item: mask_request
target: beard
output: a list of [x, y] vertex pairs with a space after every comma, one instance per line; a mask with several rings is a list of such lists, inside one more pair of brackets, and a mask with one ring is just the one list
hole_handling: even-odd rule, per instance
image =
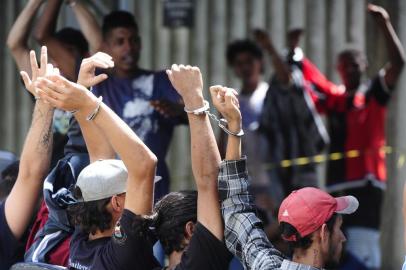
[[324, 266], [325, 269], [334, 269], [338, 268], [340, 262], [341, 254], [342, 256], [342, 251], [339, 253], [337, 252], [338, 246], [334, 246], [333, 243], [330, 243], [328, 258]]

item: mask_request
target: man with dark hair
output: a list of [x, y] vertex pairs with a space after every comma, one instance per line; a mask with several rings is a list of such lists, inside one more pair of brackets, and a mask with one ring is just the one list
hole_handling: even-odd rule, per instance
[[[238, 61], [241, 59], [238, 59], [240, 54], [243, 53], [249, 53], [253, 58], [262, 62], [263, 58], [263, 54], [261, 48], [259, 48], [257, 44], [249, 39], [244, 39], [246, 40], [237, 40], [231, 43], [227, 46], [226, 55], [227, 62], [229, 66], [233, 67], [236, 63], [242, 65], [249, 62], [252, 62], [252, 58], [246, 59], [249, 61]], [[242, 70], [247, 72], [242, 72], [241, 75], [244, 75], [248, 73], [248, 68], [247, 70]], [[256, 64], [257, 69], [259, 67], [259, 70], [262, 70], [262, 66], [259, 66]], [[252, 77], [250, 76], [245, 76], [248, 77]]]
[[173, 265], [175, 263], [170, 260], [174, 257], [172, 254], [182, 252], [188, 245], [187, 241], [189, 241], [193, 234], [193, 230], [191, 229], [197, 221], [197, 191], [181, 191], [177, 192], [172, 192], [164, 196], [161, 200], [157, 202], [154, 208], [156, 215], [154, 222], [154, 224], [157, 236], [163, 246], [165, 253], [169, 258], [169, 265]]
[[[93, 44], [89, 36], [93, 35], [85, 31], [85, 35], [91, 43], [91, 47], [99, 47], [113, 58], [115, 65], [111, 71], [107, 80], [94, 87], [92, 91], [96, 96], [103, 96], [104, 102], [126, 122], [155, 154], [158, 158], [157, 174], [163, 178], [155, 184], [155, 201], [169, 192], [169, 174], [165, 159], [171, 139], [175, 125], [187, 122], [182, 108], [181, 99], [170, 83], [164, 71], [155, 72], [138, 67], [141, 49], [141, 42], [136, 21], [133, 15], [125, 11], [114, 11], [104, 17], [102, 29], [103, 39], [100, 44]], [[82, 144], [78, 139], [81, 131], [71, 128], [70, 135], [69, 147]], [[81, 28], [86, 27], [86, 22], [91, 25], [91, 19], [75, 12], [79, 21], [82, 21]]]
[[[102, 102], [102, 98], [97, 98], [82, 85], [71, 82], [60, 76], [54, 76], [48, 80], [41, 80], [38, 85], [40, 97], [54, 106], [67, 111], [76, 110], [75, 116], [83, 132], [89, 153], [91, 164], [84, 168], [79, 175], [75, 187], [75, 192], [77, 203], [70, 207], [73, 214], [73, 222], [77, 227], [70, 243], [69, 267], [73, 269], [131, 269], [135, 263], [141, 269], [153, 269], [157, 264], [152, 252], [152, 244], [148, 238], [143, 237], [145, 227], [149, 221], [143, 217], [151, 214], [153, 199], [154, 176], [157, 162], [156, 157], [129, 127], [107, 106]], [[88, 77], [89, 81], [97, 80], [93, 72]], [[116, 153], [123, 161], [111, 159]], [[80, 84], [89, 85], [84, 81], [81, 75]]]
[[[245, 131], [245, 135], [242, 139], [243, 152], [252, 158], [248, 164], [249, 169], [252, 173], [252, 187], [256, 197], [257, 206], [267, 209], [271, 208], [272, 201], [269, 196], [274, 191], [279, 190], [274, 183], [272, 190], [270, 187], [270, 178], [264, 164], [270, 161], [268, 143], [264, 135], [258, 132], [259, 122], [263, 107], [265, 97], [269, 87], [268, 83], [262, 80], [261, 75], [263, 68], [263, 56], [262, 51], [256, 43], [248, 39], [244, 40], [238, 40], [233, 42], [228, 45], [226, 54], [227, 62], [234, 73], [241, 81], [240, 92], [238, 96], [242, 118], [242, 127]], [[225, 133], [221, 133], [220, 142], [220, 146], [224, 148], [226, 138]]]
[[387, 46], [389, 60], [379, 73], [370, 80], [363, 82], [362, 77], [366, 70], [367, 64], [365, 55], [362, 51], [352, 48], [346, 49], [337, 56], [337, 70], [345, 87], [345, 92], [333, 94], [325, 93], [325, 97], [316, 102], [327, 113], [331, 139], [331, 146], [329, 150], [331, 153], [338, 152], [346, 154], [352, 153], [351, 157], [343, 159], [329, 161], [327, 168], [327, 189], [331, 192], [356, 196], [360, 201], [360, 208], [355, 215], [345, 221], [348, 240], [346, 249], [349, 254], [348, 264], [357, 263], [368, 269], [380, 269], [381, 265], [380, 238], [380, 231], [381, 207], [387, 178], [385, 160], [385, 123], [387, 107], [405, 62], [405, 56], [403, 48], [390, 22], [388, 13], [381, 7], [369, 4], [368, 11], [372, 16], [381, 30]]

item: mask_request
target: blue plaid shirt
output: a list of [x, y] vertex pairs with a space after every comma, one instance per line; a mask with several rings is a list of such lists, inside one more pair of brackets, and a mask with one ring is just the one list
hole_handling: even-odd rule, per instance
[[226, 160], [222, 162], [219, 173], [218, 182], [219, 195], [222, 202], [222, 213], [225, 223], [225, 241], [228, 248], [242, 263], [245, 269], [258, 270], [276, 269], [291, 270], [318, 270], [313, 267], [292, 262], [288, 260], [284, 260], [284, 256], [270, 243], [263, 229], [262, 223], [256, 215], [255, 205], [253, 201], [253, 197], [248, 191], [249, 184], [248, 179], [248, 173], [246, 167], [246, 157], [239, 160]]

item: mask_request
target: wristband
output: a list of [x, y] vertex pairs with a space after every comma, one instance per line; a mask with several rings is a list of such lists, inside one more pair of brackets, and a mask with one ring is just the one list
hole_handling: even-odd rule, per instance
[[94, 111], [86, 117], [86, 119], [87, 121], [91, 121], [95, 119], [100, 109], [103, 98], [101, 95], [98, 99], [97, 105]]

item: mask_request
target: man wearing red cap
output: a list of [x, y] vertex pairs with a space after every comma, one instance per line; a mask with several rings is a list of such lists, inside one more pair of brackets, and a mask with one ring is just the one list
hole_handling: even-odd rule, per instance
[[228, 248], [242, 263], [245, 269], [253, 269], [315, 270], [337, 265], [339, 261], [344, 242], [347, 240], [341, 230], [342, 220], [341, 214], [351, 214], [357, 210], [359, 203], [355, 197], [349, 196], [335, 198], [323, 191], [315, 188], [304, 188], [292, 192], [281, 204], [278, 217], [283, 237], [289, 244], [293, 252], [291, 260], [284, 259], [282, 254], [270, 243], [263, 229], [262, 223], [256, 215], [256, 209], [252, 195], [248, 192], [249, 184], [245, 157], [241, 158], [240, 137], [229, 136], [227, 151], [234, 152], [234, 160], [224, 160], [220, 168], [218, 181], [219, 196], [222, 202], [222, 213], [225, 224], [225, 241]]

